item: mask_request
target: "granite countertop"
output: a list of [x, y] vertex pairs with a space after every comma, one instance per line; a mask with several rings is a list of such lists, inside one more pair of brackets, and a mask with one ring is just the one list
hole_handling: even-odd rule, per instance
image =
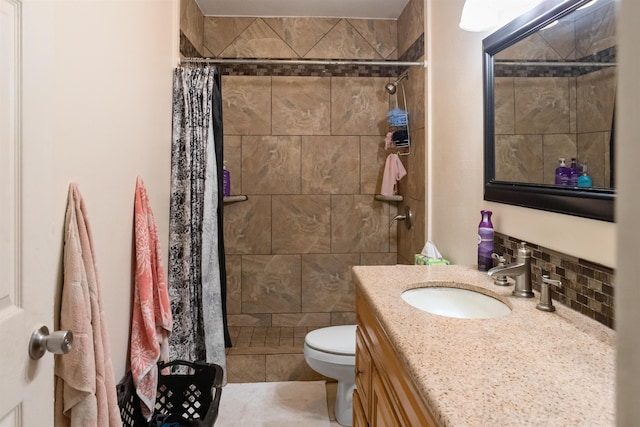
[[[368, 301], [426, 402], [443, 427], [531, 426], [560, 427], [576, 426], [591, 427], [614, 425], [615, 372], [614, 359], [614, 331], [556, 302], [556, 313], [543, 312], [535, 308], [540, 298], [518, 298], [511, 295], [514, 286], [498, 287], [488, 275], [468, 266], [397, 266], [357, 266], [353, 268], [358, 288]], [[400, 294], [407, 289], [438, 285], [453, 286], [476, 290], [505, 302], [513, 310], [506, 317], [495, 319], [456, 319], [430, 314], [413, 307], [402, 300]]]

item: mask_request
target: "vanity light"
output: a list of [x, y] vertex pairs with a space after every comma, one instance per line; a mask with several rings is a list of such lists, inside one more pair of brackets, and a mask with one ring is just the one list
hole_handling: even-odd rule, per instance
[[459, 27], [465, 31], [480, 32], [492, 30], [498, 28], [540, 3], [543, 0], [466, 0], [462, 12]]

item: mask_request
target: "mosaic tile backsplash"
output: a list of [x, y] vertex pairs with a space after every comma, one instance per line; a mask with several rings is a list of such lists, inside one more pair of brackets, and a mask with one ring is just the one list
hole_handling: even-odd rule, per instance
[[[541, 276], [546, 274], [552, 279], [559, 280], [563, 283], [561, 287], [550, 286], [552, 299], [609, 327], [614, 329], [614, 286], [615, 274], [614, 269], [579, 258], [557, 252], [527, 241], [527, 245], [532, 251], [532, 277], [534, 290], [540, 291]], [[518, 246], [523, 240], [496, 232], [494, 238], [494, 251], [504, 256], [507, 263], [514, 262], [516, 258]]]

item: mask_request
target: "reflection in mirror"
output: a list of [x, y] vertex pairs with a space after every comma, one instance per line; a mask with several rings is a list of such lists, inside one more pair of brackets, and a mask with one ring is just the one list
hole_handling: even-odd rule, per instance
[[495, 180], [502, 181], [533, 183], [554, 185], [559, 159], [564, 158], [569, 168], [572, 157], [580, 168], [585, 165], [595, 187], [612, 188], [611, 137], [616, 85], [615, 56], [615, 9], [612, 1], [601, 0], [589, 7], [573, 12], [498, 53], [494, 58], [495, 150]]
[[[616, 87], [616, 0], [599, 0], [588, 5], [587, 0], [565, 0], [559, 7], [557, 1], [548, 1], [485, 39], [485, 175], [486, 182], [485, 199], [613, 221], [614, 158], [614, 111]], [[563, 158], [568, 169], [575, 158], [576, 171], [573, 180], [558, 180], [556, 170], [561, 164]], [[577, 187], [577, 179], [582, 173], [591, 177], [592, 187]], [[590, 199], [607, 201], [593, 212], [590, 207], [598, 205]]]

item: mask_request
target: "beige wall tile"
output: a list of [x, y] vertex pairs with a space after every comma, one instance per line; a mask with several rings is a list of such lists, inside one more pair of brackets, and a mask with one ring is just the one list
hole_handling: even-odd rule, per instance
[[543, 154], [542, 135], [497, 135], [495, 139], [495, 154], [496, 158], [495, 163], [496, 168], [495, 173], [496, 179], [500, 181], [517, 182], [526, 182], [541, 183], [543, 180]]
[[348, 325], [357, 324], [356, 314], [353, 310], [352, 312], [335, 312], [331, 313], [331, 326]]
[[228, 45], [232, 42], [250, 25], [257, 19], [253, 17], [226, 17], [204, 16], [204, 34], [203, 41], [204, 47], [212, 53], [212, 56], [219, 56]]
[[387, 116], [389, 103], [388, 94], [384, 88], [389, 79], [383, 78], [364, 78], [332, 77], [332, 104], [332, 135], [387, 135]]
[[308, 366], [302, 354], [284, 354], [280, 355], [266, 355], [266, 381], [302, 381], [320, 380], [325, 379]]
[[371, 44], [371, 45], [382, 58], [389, 59], [393, 53], [397, 50], [397, 20], [347, 19], [348, 23], [356, 29], [361, 36]]
[[494, 79], [494, 118], [495, 134], [515, 134], [515, 103], [514, 80], [512, 77], [498, 77]]
[[300, 297], [301, 290], [300, 286], [301, 268], [299, 255], [248, 255], [243, 257], [242, 266], [242, 305], [244, 313], [288, 313], [300, 311]]
[[593, 132], [595, 133], [578, 134], [578, 158], [580, 163], [586, 162], [588, 167], [588, 174], [592, 179], [594, 187], [603, 187], [605, 184], [605, 150], [608, 150], [608, 143], [609, 133], [605, 132]]
[[516, 78], [514, 83], [515, 93], [515, 112], [516, 134], [568, 133], [570, 129], [570, 101], [569, 78], [564, 77], [558, 78], [528, 78]]
[[231, 194], [234, 195], [241, 194], [242, 185], [241, 178], [241, 136], [236, 136], [226, 135], [224, 138], [224, 160], [226, 163], [226, 167], [230, 174], [230, 182]]
[[271, 77], [249, 76], [222, 76], [223, 100], [223, 115], [225, 135], [269, 135], [271, 131]]
[[273, 77], [272, 82], [272, 135], [330, 135], [330, 124], [331, 82], [330, 78], [312, 77]]
[[400, 194], [419, 200], [425, 200], [426, 152], [426, 137], [424, 127], [411, 131], [411, 153], [406, 156], [400, 156], [407, 171], [407, 175], [399, 181]]
[[271, 314], [230, 314], [228, 317], [228, 322], [230, 327], [236, 327], [240, 328], [245, 327], [253, 327], [258, 326], [267, 327], [271, 326]]
[[398, 57], [401, 57], [406, 51], [418, 38], [421, 34], [425, 32], [424, 17], [424, 0], [409, 0], [403, 11], [397, 20], [398, 36]]
[[299, 57], [304, 57], [310, 49], [330, 31], [340, 20], [339, 18], [314, 18], [295, 17], [291, 18], [263, 18], [264, 22], [272, 28], [278, 35], [283, 40], [294, 50]]
[[353, 311], [355, 304], [355, 290], [350, 269], [359, 263], [360, 258], [358, 254], [342, 254], [320, 255], [311, 254], [302, 256], [302, 312], [328, 312]]
[[613, 114], [616, 92], [616, 73], [615, 66], [581, 76], [577, 77], [577, 128], [579, 133], [610, 131], [612, 126]]
[[388, 240], [389, 232], [389, 208], [387, 203], [375, 201], [371, 196], [332, 195], [332, 253], [384, 252], [389, 252], [389, 244]]
[[[406, 107], [400, 107], [407, 110], [409, 115], [409, 126], [411, 130], [424, 129], [425, 125], [425, 82], [426, 74], [424, 68], [420, 67], [410, 67], [407, 79], [403, 79], [401, 83], [406, 93]], [[401, 97], [402, 87], [397, 92], [399, 105], [404, 105], [404, 93]], [[424, 61], [424, 58], [419, 59]]]
[[331, 59], [384, 59], [347, 21], [348, 20], [341, 19], [316, 45], [312, 47], [304, 57], [308, 59], [320, 59], [324, 58]]
[[539, 33], [535, 33], [530, 36], [509, 47], [498, 53], [495, 57], [498, 59], [508, 59], [512, 60], [517, 59], [525, 60], [529, 59], [544, 60], [559, 60], [564, 58], [544, 39], [543, 39]]
[[389, 253], [365, 253], [361, 254], [361, 265], [395, 265], [397, 262], [397, 256], [395, 252]]
[[556, 25], [539, 31], [540, 36], [557, 52], [560, 58], [569, 59], [574, 59], [576, 54], [575, 26], [573, 21], [564, 20], [560, 25]]
[[204, 17], [200, 9], [195, 0], [180, 0], [180, 29], [194, 46], [198, 52], [203, 53], [203, 31]]
[[384, 147], [384, 137], [380, 136], [360, 136], [360, 190], [361, 194], [379, 194], [380, 192], [385, 163], [387, 156], [390, 152], [387, 152]]
[[616, 23], [615, 14], [616, 4], [613, 3], [606, 7], [596, 9], [591, 13], [582, 17], [576, 21], [576, 27], [577, 49], [580, 53], [580, 56], [587, 56], [601, 51], [605, 49], [616, 45]]
[[245, 136], [242, 140], [242, 181], [244, 194], [299, 194], [301, 186], [300, 164], [301, 152], [301, 136]]
[[226, 263], [227, 294], [226, 295], [226, 306], [228, 314], [238, 314], [242, 313], [241, 300], [241, 256], [237, 255], [231, 255], [227, 254], [225, 257]]
[[266, 355], [231, 355], [226, 357], [227, 375], [228, 383], [264, 382], [266, 379]]
[[359, 183], [360, 155], [359, 138], [355, 136], [302, 136], [302, 194], [359, 194]]
[[330, 196], [304, 195], [274, 196], [272, 201], [273, 209], [273, 233], [272, 250], [274, 254], [315, 253], [330, 253], [331, 217], [330, 213], [331, 205]]
[[[403, 222], [398, 222], [397, 226], [398, 238], [398, 261], [403, 263], [410, 264], [414, 264], [414, 255], [421, 252], [426, 240], [425, 227], [426, 215], [424, 202], [406, 197], [400, 210], [404, 211], [404, 205], [408, 206], [413, 214], [414, 222], [411, 229], [407, 229]], [[442, 255], [446, 258], [446, 255]]]
[[281, 314], [272, 314], [272, 321], [274, 326], [291, 327], [299, 326], [316, 327], [325, 327], [331, 325], [331, 318], [330, 313], [326, 312], [321, 313], [303, 313]]
[[220, 56], [228, 58], [296, 58], [296, 54], [260, 17], [254, 21], [228, 46], [223, 50]]
[[224, 228], [225, 250], [227, 254], [267, 254], [271, 252], [271, 199], [267, 196], [250, 196], [247, 201], [239, 203], [228, 204], [224, 206]]

